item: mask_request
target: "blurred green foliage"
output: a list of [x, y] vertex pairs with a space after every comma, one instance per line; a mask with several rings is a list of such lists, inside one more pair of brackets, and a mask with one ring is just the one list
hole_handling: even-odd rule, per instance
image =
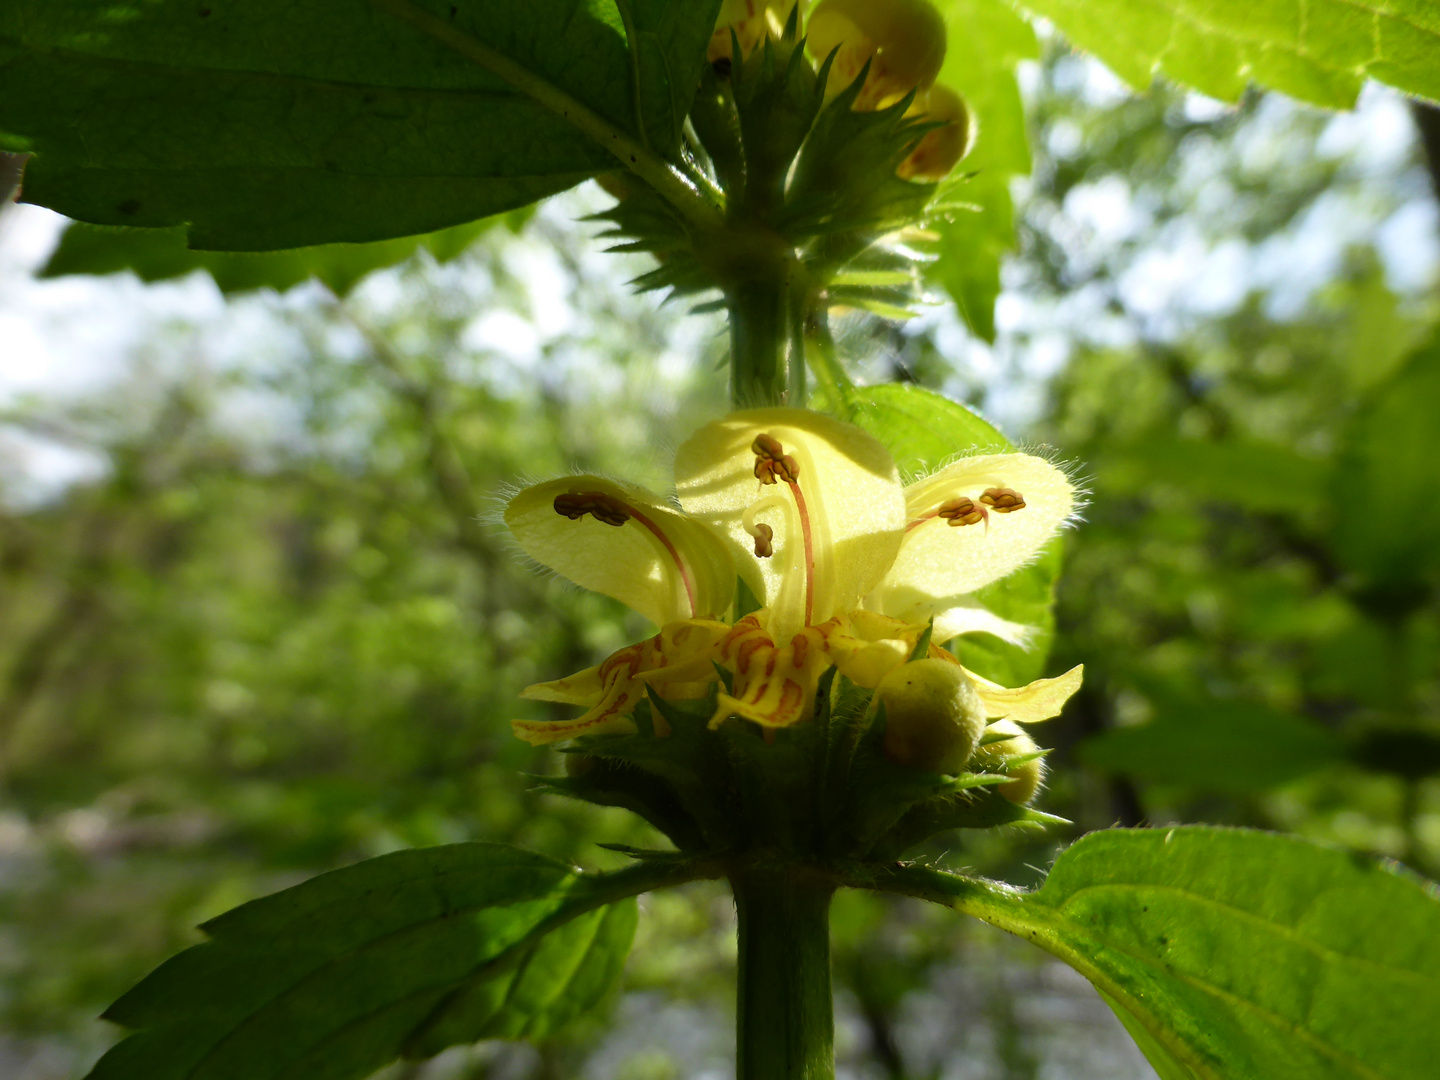
[[[635, 818], [536, 794], [523, 774], [558, 771], [557, 758], [508, 736], [521, 686], [580, 668], [644, 632], [619, 606], [533, 573], [489, 520], [507, 484], [578, 468], [668, 485], [666, 446], [724, 399], [718, 327], [624, 297], [617, 268], [543, 211], [518, 238], [497, 230], [443, 267], [424, 254], [339, 302], [315, 290], [237, 302], [268, 329], [245, 364], [219, 364], [185, 324], [158, 333], [115, 387], [11, 406], [5, 428], [87, 449], [105, 461], [104, 477], [37, 504], [10, 489], [0, 523], [0, 1015], [11, 1038], [61, 1048], [45, 1077], [74, 1074], [114, 1036], [92, 1016], [162, 958], [197, 940], [196, 922], [317, 871], [401, 847], [475, 839], [514, 843], [592, 867], [625, 863], [595, 842], [660, 844]], [[1036, 391], [1029, 429], [1007, 432], [1085, 465], [1093, 494], [1084, 527], [1067, 536], [1051, 672], [1086, 663], [1085, 691], [1042, 740], [1057, 747], [1044, 809], [1076, 820], [1072, 833], [959, 835], [928, 854], [1029, 884], [1063, 841], [1113, 822], [1211, 820], [1282, 828], [1405, 859], [1433, 875], [1440, 866], [1440, 546], [1434, 293], [1396, 288], [1372, 242], [1359, 240], [1301, 301], [1286, 300], [1286, 280], [1257, 278], [1229, 305], [1136, 299], [1158, 272], [1147, 260], [1183, 233], [1207, 252], [1236, 243], [1255, 260], [1339, 200], [1360, 200], [1375, 219], [1430, 196], [1416, 165], [1367, 170], [1355, 154], [1317, 154], [1328, 118], [1256, 96], [1222, 112], [1161, 88], [1133, 100], [1094, 84], [1094, 67], [1053, 51], [1030, 86], [1037, 173], [1019, 203], [1023, 254], [1006, 272], [1031, 317], [1003, 324], [995, 353], [954, 348], [934, 322], [902, 331], [856, 316], [841, 341], [861, 370], [943, 388], [1004, 414], [1006, 385]], [[1145, 1076], [1132, 1059], [1081, 1054], [1106, 1028], [1052, 964], [937, 910], [873, 895], [843, 894], [834, 913], [843, 1061], [858, 1077], [937, 1078], [960, 1048], [997, 1078], [1038, 1077], [1047, 1063], [1078, 1075]], [[718, 888], [646, 896], [621, 996], [537, 1052], [488, 1048], [440, 1059], [425, 1076], [669, 1078], [726, 1069], [733, 913]], [[1054, 374], [995, 368], [1060, 336], [1068, 352]], [[1121, 185], [1127, 197], [1088, 219], [1080, 206]]]

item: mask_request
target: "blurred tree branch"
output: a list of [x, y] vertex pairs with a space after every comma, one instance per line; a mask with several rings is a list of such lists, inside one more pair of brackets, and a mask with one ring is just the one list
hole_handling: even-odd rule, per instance
[[1426, 163], [1437, 197], [1440, 198], [1440, 106], [1415, 100], [1411, 105], [1411, 109], [1425, 155]]
[[496, 551], [481, 526], [482, 510], [474, 495], [472, 481], [459, 452], [446, 432], [442, 392], [435, 382], [418, 379], [386, 337], [332, 293], [331, 299], [333, 310], [362, 335], [376, 361], [387, 375], [394, 391], [412, 406], [421, 421], [427, 444], [426, 457], [433, 483], [455, 525], [457, 543], [474, 558], [488, 575], [494, 570]]

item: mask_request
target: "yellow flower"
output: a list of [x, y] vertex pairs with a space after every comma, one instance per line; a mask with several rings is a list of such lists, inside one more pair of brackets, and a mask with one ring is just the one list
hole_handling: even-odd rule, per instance
[[[634, 731], [630, 714], [648, 689], [668, 699], [705, 697], [720, 665], [732, 675], [728, 692], [719, 692], [712, 727], [735, 715], [774, 729], [810, 718], [819, 679], [830, 666], [867, 689], [909, 658], [932, 618], [936, 643], [963, 633], [983, 632], [1021, 643], [1029, 631], [984, 608], [972, 594], [1029, 563], [1074, 511], [1074, 489], [1062, 471], [1039, 457], [1017, 453], [965, 456], [904, 488], [889, 454], [877, 440], [849, 424], [803, 409], [771, 408], [738, 412], [707, 425], [681, 446], [674, 465], [679, 508], [647, 491], [594, 476], [569, 477], [528, 487], [509, 502], [504, 518], [526, 554], [577, 584], [618, 599], [655, 623], [661, 632], [570, 678], [529, 687], [525, 697], [581, 705], [585, 715], [567, 722], [515, 721], [516, 735], [537, 745], [585, 735]], [[1055, 715], [1081, 681], [1079, 670], [1011, 690], [970, 675], [989, 718], [1031, 722]], [[731, 622], [737, 572], [761, 605], [760, 610]], [[929, 657], [958, 663], [950, 653], [932, 643]]]
[[946, 177], [973, 146], [975, 129], [966, 102], [956, 92], [937, 83], [927, 92], [917, 96], [907, 114], [920, 120], [943, 125], [927, 132], [896, 170], [901, 178], [936, 183]]
[[869, 64], [866, 81], [851, 106], [858, 111], [876, 110], [892, 104], [914, 89], [923, 93], [935, 82], [946, 53], [946, 25], [943, 17], [929, 0], [822, 0], [807, 23], [807, 50], [819, 61], [835, 52], [825, 91], [828, 99], [846, 89]]
[[798, 6], [802, 20], [807, 0], [724, 0], [717, 18], [716, 27], [707, 50], [707, 60], [712, 63], [722, 59], [732, 59], [733, 41], [738, 40], [741, 50], [741, 59], [750, 54], [765, 38], [780, 39], [793, 8]]

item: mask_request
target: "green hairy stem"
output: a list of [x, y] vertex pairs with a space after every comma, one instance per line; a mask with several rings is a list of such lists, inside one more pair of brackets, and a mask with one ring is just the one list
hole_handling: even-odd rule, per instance
[[766, 867], [739, 871], [731, 875], [739, 924], [739, 956], [737, 1016], [737, 1080], [833, 1080], [833, 1017], [829, 941], [829, 908], [834, 885], [797, 867]]

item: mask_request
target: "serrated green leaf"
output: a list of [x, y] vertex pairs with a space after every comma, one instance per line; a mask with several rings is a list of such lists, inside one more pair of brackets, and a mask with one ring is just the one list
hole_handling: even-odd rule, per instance
[[1025, 7], [1050, 19], [1077, 47], [1091, 51], [1134, 87], [1144, 90], [1158, 71], [1220, 100], [1235, 101], [1251, 82], [1322, 106], [1344, 108], [1352, 105], [1366, 76], [1421, 96], [1440, 99], [1440, 10], [1425, 0], [1267, 0], [1251, 3], [1198, 0], [1026, 0]]
[[1205, 826], [1158, 830], [1109, 830], [1086, 835], [1062, 854], [1042, 887], [1030, 895], [914, 867], [897, 872], [895, 888], [945, 902], [1025, 938], [1066, 961], [1092, 981], [1163, 1054], [1170, 1080], [1429, 1080], [1440, 1057], [1440, 928], [1440, 900], [1435, 886], [1347, 852], [1280, 835]]
[[34, 151], [24, 197], [97, 225], [187, 226], [192, 247], [229, 250], [260, 250], [384, 239], [436, 231], [529, 203], [616, 164], [616, 157], [555, 111], [394, 13], [408, 10], [460, 34], [585, 108], [615, 133], [673, 154], [684, 102], [694, 90], [719, 0], [632, 0], [626, 5], [639, 47], [632, 60], [619, 11], [604, 0], [428, 0], [380, 5], [363, 0], [321, 0], [300, 4], [271, 0], [97, 4], [83, 0], [15, 0], [0, 9], [0, 148]]
[[1343, 742], [1330, 731], [1302, 718], [1249, 701], [1215, 701], [1166, 705], [1157, 720], [1142, 726], [1114, 729], [1087, 740], [1080, 748], [1081, 759], [1087, 764], [1113, 772], [1210, 791], [1239, 793], [1268, 790], [1345, 759]]
[[1099, 991], [1099, 995], [1112, 1010], [1155, 1070], [1159, 1080], [1197, 1080], [1196, 1074], [1176, 1058], [1161, 1044], [1122, 1006], [1103, 991]]
[[596, 1003], [616, 976], [634, 930], [633, 895], [667, 882], [689, 880], [684, 865], [636, 866], [612, 875], [582, 875], [551, 859], [499, 845], [462, 844], [389, 854], [336, 871], [242, 906], [205, 925], [210, 940], [173, 957], [113, 1005], [106, 1018], [139, 1030], [101, 1058], [90, 1080], [256, 1080], [300, 1076], [344, 1080], [363, 1077], [404, 1053], [428, 1055], [455, 1043], [493, 1036], [542, 1036]]
[[362, 244], [334, 244], [272, 252], [222, 252], [193, 250], [186, 245], [185, 228], [151, 229], [95, 226], [73, 221], [63, 233], [59, 244], [39, 276], [49, 278], [75, 274], [106, 274], [130, 271], [146, 282], [176, 278], [205, 269], [226, 294], [264, 288], [283, 290], [315, 278], [342, 297], [372, 271], [400, 263], [423, 248], [443, 264], [459, 255], [480, 236], [501, 221], [518, 222], [527, 211], [521, 210], [505, 216], [485, 219], [433, 233]]
[[886, 384], [854, 388], [851, 393], [852, 422], [876, 437], [888, 448], [903, 477], [908, 479], [932, 472], [962, 452], [1000, 452], [1014, 450], [1013, 445], [994, 426], [967, 407], [913, 384]]

